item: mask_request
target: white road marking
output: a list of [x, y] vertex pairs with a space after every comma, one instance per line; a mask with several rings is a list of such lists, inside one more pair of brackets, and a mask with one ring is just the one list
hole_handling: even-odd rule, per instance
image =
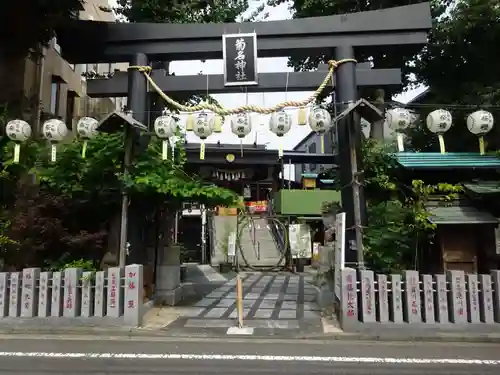
[[253, 335], [254, 331], [254, 328], [250, 327], [229, 327], [226, 334], [231, 335]]
[[211, 360], [228, 361], [232, 360], [257, 361], [309, 362], [351, 363], [378, 364], [395, 364], [400, 365], [405, 364], [409, 365], [416, 364], [423, 365], [434, 364], [457, 365], [481, 365], [500, 366], [500, 360], [462, 359], [426, 358], [395, 358], [373, 357], [331, 357], [309, 356], [283, 356], [261, 355], [239, 355], [217, 354], [154, 354], [132, 353], [73, 353], [51, 352], [0, 352], [0, 357], [37, 358], [61, 358], [104, 359], [135, 359], [158, 360]]

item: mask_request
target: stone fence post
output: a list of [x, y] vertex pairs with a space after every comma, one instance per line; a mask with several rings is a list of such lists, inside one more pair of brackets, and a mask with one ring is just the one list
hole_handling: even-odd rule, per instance
[[411, 323], [422, 323], [421, 308], [421, 300], [419, 279], [419, 275], [418, 271], [405, 271], [404, 285], [405, 295], [404, 311], [404, 315], [406, 322]]
[[341, 285], [340, 312], [339, 317], [340, 323], [343, 328], [350, 325], [359, 323], [358, 314], [358, 304], [357, 279], [356, 270], [351, 268], [345, 268], [341, 270]]
[[125, 267], [125, 286], [124, 297], [125, 295], [124, 318], [125, 324], [136, 327], [142, 325], [142, 320], [144, 312], [144, 296], [143, 265], [133, 264]]

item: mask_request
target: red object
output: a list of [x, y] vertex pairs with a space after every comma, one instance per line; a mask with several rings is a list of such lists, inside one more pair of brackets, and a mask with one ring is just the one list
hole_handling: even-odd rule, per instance
[[268, 202], [266, 201], [248, 201], [250, 202], [245, 202], [245, 204], [249, 209], [250, 212], [255, 213], [267, 212], [268, 206]]

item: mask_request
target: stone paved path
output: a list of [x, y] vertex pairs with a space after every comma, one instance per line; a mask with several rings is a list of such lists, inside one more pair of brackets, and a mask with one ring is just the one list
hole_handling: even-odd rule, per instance
[[[271, 335], [282, 334], [291, 335], [301, 333], [313, 333], [322, 332], [319, 308], [315, 302], [316, 289], [308, 283], [305, 276], [286, 273], [249, 273], [242, 276], [243, 291], [244, 321], [246, 327], [251, 327], [261, 335]], [[185, 334], [191, 331], [198, 334], [220, 332], [225, 334], [228, 328], [236, 325], [237, 312], [236, 307], [236, 293], [235, 278], [211, 292], [184, 313], [182, 317], [165, 329], [175, 334], [181, 332]]]

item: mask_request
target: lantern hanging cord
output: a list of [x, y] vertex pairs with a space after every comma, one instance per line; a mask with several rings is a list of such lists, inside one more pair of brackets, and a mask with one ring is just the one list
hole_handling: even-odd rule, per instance
[[357, 63], [356, 59], [344, 59], [340, 60], [329, 60], [328, 62], [329, 70], [324, 80], [312, 95], [307, 99], [300, 101], [286, 101], [271, 107], [261, 107], [254, 105], [246, 105], [231, 109], [223, 108], [217, 105], [206, 103], [202, 103], [192, 106], [186, 106], [181, 104], [170, 97], [160, 89], [160, 87], [155, 83], [150, 74], [153, 69], [149, 66], [130, 66], [129, 69], [135, 69], [144, 74], [144, 75], [151, 86], [166, 102], [183, 112], [196, 112], [204, 110], [209, 110], [221, 116], [223, 116], [248, 112], [253, 112], [261, 114], [271, 114], [279, 111], [287, 107], [302, 107], [306, 106], [315, 100], [323, 91], [327, 86], [332, 78], [336, 68], [340, 65], [348, 62]]

